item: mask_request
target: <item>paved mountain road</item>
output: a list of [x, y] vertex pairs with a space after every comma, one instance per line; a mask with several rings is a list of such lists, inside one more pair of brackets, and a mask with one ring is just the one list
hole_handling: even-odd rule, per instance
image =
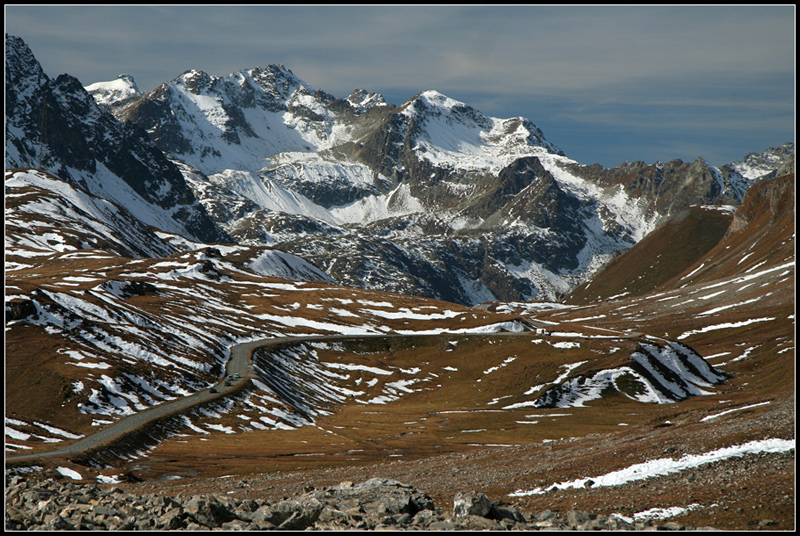
[[[22, 461], [49, 457], [73, 455], [96, 447], [108, 441], [130, 432], [151, 421], [174, 413], [183, 411], [198, 404], [221, 397], [237, 388], [239, 384], [249, 378], [252, 370], [250, 359], [250, 353], [253, 348], [283, 342], [300, 341], [305, 339], [285, 337], [250, 341], [236, 345], [231, 348], [231, 358], [226, 365], [226, 376], [212, 387], [177, 400], [159, 405], [124, 418], [104, 429], [64, 447], [51, 451], [20, 455], [6, 456], [6, 462]], [[229, 376], [234, 376], [239, 375], [229, 386], [225, 384]]]
[[[284, 337], [254, 340], [231, 346], [231, 357], [226, 366], [226, 374], [218, 383], [207, 389], [171, 402], [167, 402], [124, 418], [106, 428], [66, 446], [50, 451], [20, 455], [6, 456], [6, 462], [17, 462], [51, 457], [75, 455], [99, 446], [130, 432], [156, 419], [184, 411], [196, 405], [222, 397], [239, 387], [241, 383], [253, 377], [253, 369], [250, 356], [254, 348], [290, 342], [299, 343], [309, 341], [326, 341], [368, 338], [383, 338], [402, 337], [406, 335], [361, 335], [357, 336], [339, 335], [299, 337]], [[232, 377], [231, 385], [225, 384]]]
[[[253, 377], [253, 366], [250, 358], [252, 350], [259, 347], [291, 342], [298, 343], [313, 341], [338, 341], [368, 338], [378, 338], [387, 339], [413, 336], [438, 337], [474, 336], [475, 333], [458, 334], [416, 335], [395, 334], [357, 335], [328, 335], [301, 337], [284, 337], [254, 340], [231, 346], [231, 357], [226, 366], [226, 376], [210, 388], [171, 402], [167, 402], [124, 418], [106, 428], [66, 446], [50, 451], [20, 455], [6, 456], [6, 462], [17, 462], [52, 457], [74, 455], [97, 447], [132, 431], [153, 420], [186, 410], [196, 405], [222, 397], [238, 388], [241, 383]], [[494, 333], [491, 335], [530, 335], [531, 331]], [[234, 378], [230, 385], [225, 385], [230, 377]], [[628, 333], [628, 337], [641, 335]]]

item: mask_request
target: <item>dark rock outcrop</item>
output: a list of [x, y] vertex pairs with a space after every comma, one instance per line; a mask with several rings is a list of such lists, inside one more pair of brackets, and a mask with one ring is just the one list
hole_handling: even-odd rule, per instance
[[[190, 238], [206, 242], [230, 242], [230, 238], [216, 224], [197, 201], [179, 170], [148, 138], [144, 130], [134, 123], [122, 123], [98, 105], [76, 78], [63, 74], [54, 79], [48, 77], [22, 39], [6, 35], [6, 167], [43, 169], [96, 195], [102, 195], [123, 205], [129, 204], [131, 195], [137, 196], [154, 210], [175, 221], [175, 229]], [[109, 182], [109, 174], [119, 178], [132, 192], [122, 192]]]
[[276, 502], [246, 499], [242, 500], [216, 495], [181, 497], [130, 494], [117, 487], [58, 480], [34, 480], [18, 475], [6, 477], [5, 500], [5, 530], [182, 530], [195, 531], [218, 530], [280, 530], [285, 531], [318, 530], [330, 531], [347, 530], [649, 530], [657, 529], [678, 530], [692, 529], [673, 522], [658, 525], [652, 520], [634, 522], [620, 516], [589, 513], [574, 509], [560, 514], [547, 510], [535, 515], [527, 515], [515, 508], [491, 501], [485, 494], [473, 491], [456, 494], [453, 516], [446, 515], [442, 508], [437, 508], [426, 494], [413, 487], [393, 480], [376, 478], [359, 484], [348, 482], [329, 488], [313, 489], [303, 494]]

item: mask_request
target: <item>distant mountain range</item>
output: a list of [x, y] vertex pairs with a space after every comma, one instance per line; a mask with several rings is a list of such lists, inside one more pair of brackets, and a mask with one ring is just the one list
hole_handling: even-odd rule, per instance
[[[121, 207], [145, 225], [198, 242], [266, 246], [300, 257], [341, 285], [436, 298], [467, 305], [491, 301], [555, 300], [589, 279], [600, 267], [647, 236], [667, 217], [693, 205], [737, 205], [752, 183], [792, 171], [795, 147], [790, 143], [718, 168], [703, 161], [635, 162], [608, 169], [571, 160], [527, 118], [497, 119], [435, 91], [423, 91], [399, 106], [386, 103], [381, 95], [361, 89], [342, 99], [311, 87], [281, 64], [246, 70], [219, 78], [193, 69], [143, 95], [130, 75], [85, 86], [67, 74], [50, 80], [22, 39], [6, 36], [6, 168], [37, 168]], [[121, 238], [127, 254], [152, 255], [168, 246], [142, 245], [142, 229], [135, 238]], [[122, 235], [139, 227], [131, 224], [115, 231]]]
[[[360, 473], [377, 463], [426, 479], [433, 464], [480, 457], [471, 468], [437, 480], [445, 492], [462, 486], [467, 473], [511, 498], [541, 482], [568, 482], [577, 475], [606, 475], [679, 455], [689, 457], [771, 437], [794, 446], [795, 212], [794, 144], [786, 144], [718, 168], [703, 161], [632, 162], [608, 169], [571, 160], [527, 118], [496, 119], [434, 91], [424, 91], [398, 107], [363, 89], [341, 99], [313, 89], [279, 65], [218, 78], [192, 70], [144, 95], [130, 75], [86, 86], [69, 75], [48, 78], [22, 39], [6, 37], [5, 293], [6, 449], [10, 477], [19, 484], [31, 475], [115, 482], [144, 479], [156, 485], [181, 477], [183, 491], [231, 482], [229, 460], [238, 475], [289, 473], [300, 484], [329, 485], [343, 467]], [[597, 479], [580, 484], [581, 499], [621, 505], [664, 506], [664, 489], [679, 481], [703, 482], [701, 519], [724, 519], [744, 505], [740, 527], [748, 527], [753, 514], [792, 526], [791, 451], [712, 464], [643, 487], [638, 482], [597, 500]], [[213, 394], [240, 361], [242, 343], [257, 346], [272, 342], [254, 353], [247, 380]], [[734, 501], [723, 484], [733, 471], [773, 468], [766, 481], [741, 487]], [[574, 508], [574, 492], [543, 498], [553, 510]], [[68, 457], [60, 447], [100, 439], [107, 442]], [[32, 467], [15, 455], [58, 454]], [[208, 396], [205, 403], [174, 413], [176, 405]], [[127, 434], [110, 442], [105, 434], [121, 423]], [[162, 420], [148, 420], [150, 408], [171, 413]], [[748, 504], [778, 504], [755, 513]], [[263, 480], [277, 494], [282, 481]], [[527, 475], [530, 460], [539, 460], [539, 468]], [[313, 466], [325, 479], [306, 476]]]

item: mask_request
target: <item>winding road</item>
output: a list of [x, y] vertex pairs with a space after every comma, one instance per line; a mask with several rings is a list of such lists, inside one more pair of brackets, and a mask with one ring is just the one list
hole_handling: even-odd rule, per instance
[[[254, 370], [251, 360], [251, 353], [255, 348], [293, 342], [297, 343], [319, 341], [338, 341], [369, 338], [391, 339], [413, 336], [423, 336], [438, 337], [442, 335], [374, 334], [362, 335], [329, 335], [259, 339], [238, 344], [231, 347], [231, 357], [226, 366], [226, 374], [218, 383], [209, 388], [171, 402], [162, 404], [126, 417], [98, 432], [82, 438], [74, 443], [51, 451], [11, 456], [5, 456], [6, 463], [24, 461], [52, 457], [76, 455], [97, 447], [129, 433], [153, 420], [184, 411], [196, 405], [222, 397], [235, 390], [244, 382], [254, 377]], [[530, 331], [493, 333], [493, 335], [513, 335], [530, 334]], [[543, 327], [528, 321], [528, 324], [538, 328]], [[629, 333], [621, 336], [630, 337], [636, 334]], [[465, 337], [476, 333], [463, 333]], [[457, 334], [446, 334], [451, 337]]]
[[328, 341], [370, 338], [384, 338], [406, 337], [407, 335], [366, 334], [357, 336], [351, 335], [329, 335], [259, 339], [238, 344], [231, 347], [231, 357], [226, 365], [226, 374], [217, 384], [191, 395], [147, 409], [124, 418], [113, 424], [97, 432], [68, 445], [51, 451], [9, 456], [5, 456], [6, 463], [17, 462], [53, 457], [75, 455], [92, 449], [126, 434], [154, 420], [173, 414], [182, 412], [196, 405], [222, 397], [237, 389], [243, 382], [255, 376], [251, 360], [251, 353], [255, 348], [293, 342], [298, 343], [312, 341]]
[[[231, 357], [226, 366], [226, 375], [216, 384], [209, 388], [171, 402], [165, 403], [131, 415], [91, 435], [85, 437], [69, 445], [50, 451], [5, 457], [6, 463], [52, 457], [74, 455], [96, 447], [130, 432], [151, 421], [175, 413], [180, 412], [199, 404], [224, 396], [234, 390], [243, 382], [253, 376], [250, 358], [251, 350], [257, 347], [286, 342], [308, 340], [299, 338], [285, 337], [256, 340], [243, 343], [231, 347]], [[229, 377], [234, 377], [230, 385], [225, 385]]]

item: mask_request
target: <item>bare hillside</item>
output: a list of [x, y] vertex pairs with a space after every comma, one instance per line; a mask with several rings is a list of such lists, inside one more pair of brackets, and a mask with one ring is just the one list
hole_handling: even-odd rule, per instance
[[[352, 333], [346, 342], [302, 342], [258, 352], [254, 362], [263, 375], [228, 401], [187, 414], [182, 428], [149, 428], [152, 441], [143, 436], [118, 445], [118, 458], [101, 457], [89, 466], [58, 458], [38, 465], [45, 474], [69, 468], [85, 479], [103, 479], [134, 493], [186, 494], [215, 493], [241, 498], [279, 499], [307, 489], [381, 476], [417, 486], [446, 509], [457, 491], [477, 489], [533, 515], [548, 508], [563, 513], [572, 508], [635, 519], [653, 517], [686, 525], [742, 530], [758, 526], [783, 530], [794, 528], [794, 275], [793, 178], [766, 181], [746, 199], [721, 242], [667, 282], [646, 293], [574, 306], [518, 303], [496, 304], [493, 313], [435, 302], [323, 285], [263, 279], [240, 272], [233, 253], [198, 264], [197, 252], [179, 254], [164, 262], [115, 260], [124, 269], [150, 274], [160, 292], [96, 301], [102, 281], [113, 281], [120, 267], [87, 265], [83, 281], [48, 271], [47, 282], [36, 280], [37, 269], [18, 270], [18, 291], [38, 285], [52, 297], [82, 292], [87, 325], [72, 319], [60, 331], [15, 325], [6, 333], [17, 360], [27, 353], [22, 337], [37, 333], [39, 349], [52, 348], [42, 366], [62, 375], [81, 368], [69, 363], [110, 360], [98, 354], [77, 359], [69, 344], [87, 344], [81, 330], [109, 329], [135, 310], [159, 323], [183, 315], [210, 328], [224, 315], [226, 329], [292, 334]], [[34, 437], [42, 415], [35, 402], [12, 392], [10, 400], [33, 416], [11, 424], [36, 449], [49, 447]], [[71, 433], [89, 433], [91, 422], [76, 415]], [[133, 406], [130, 391], [117, 397], [129, 401], [116, 407]], [[393, 338], [363, 338], [364, 331]]]

